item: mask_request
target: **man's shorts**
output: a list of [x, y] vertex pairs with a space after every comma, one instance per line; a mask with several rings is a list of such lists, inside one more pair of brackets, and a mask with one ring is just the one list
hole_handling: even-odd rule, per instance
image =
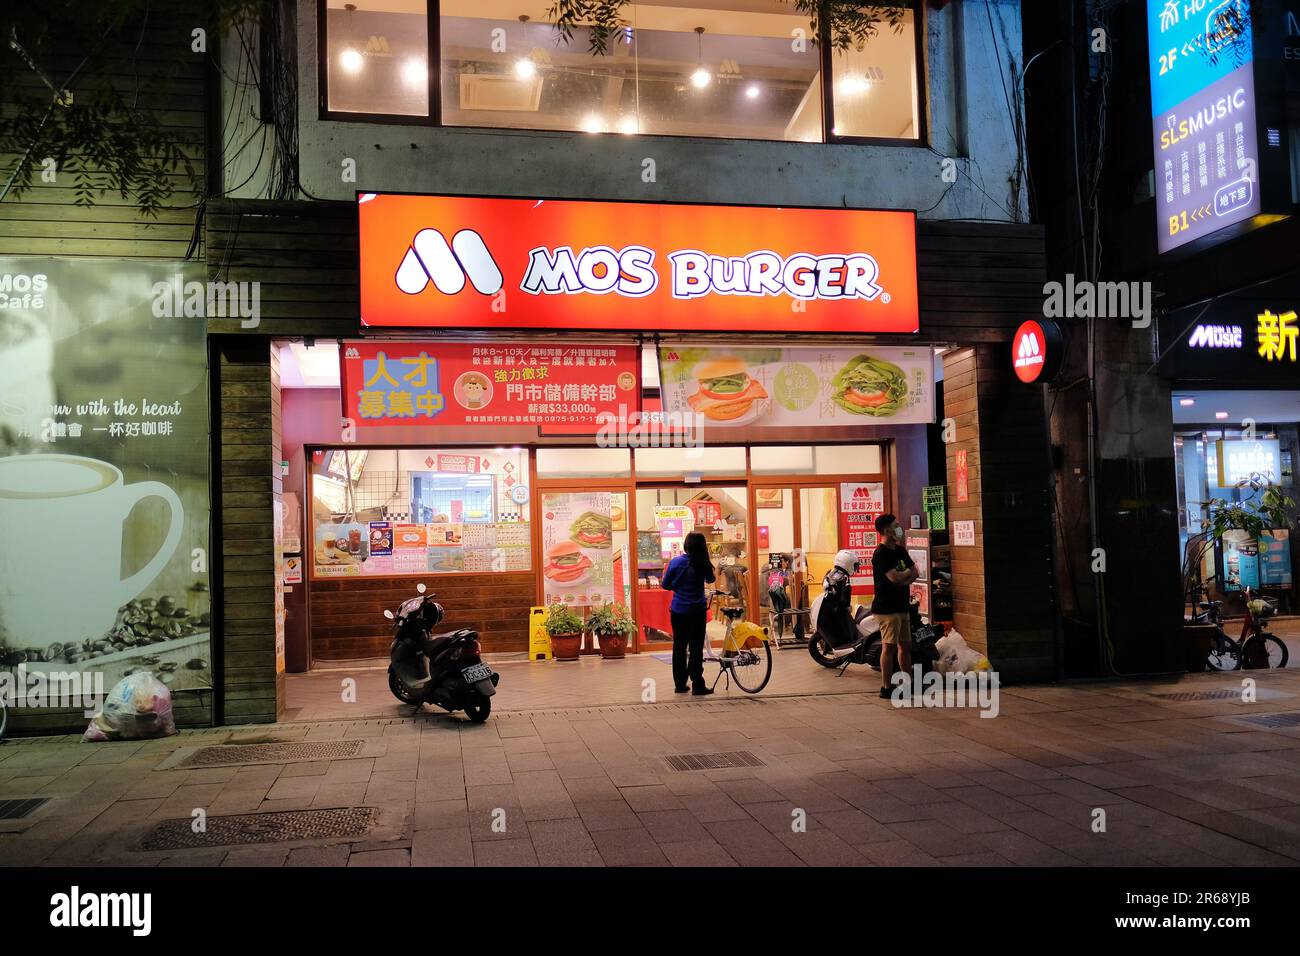
[[876, 622], [879, 626], [883, 645], [898, 645], [901, 639], [910, 639], [910, 615], [905, 612], [892, 614], [875, 614]]

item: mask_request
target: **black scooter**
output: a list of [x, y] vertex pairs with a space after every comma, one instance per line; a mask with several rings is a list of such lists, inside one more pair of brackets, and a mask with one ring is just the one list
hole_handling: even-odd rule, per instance
[[[881, 634], [874, 618], [865, 607], [857, 606], [851, 631], [847, 636], [836, 640], [821, 619], [823, 597], [819, 596], [814, 603], [811, 616], [817, 630], [808, 643], [810, 656], [818, 663], [827, 668], [846, 668], [848, 664], [865, 664], [879, 671], [882, 648]], [[909, 608], [911, 632], [911, 657], [913, 665], [921, 665], [923, 674], [933, 670], [939, 658], [937, 642], [944, 632], [941, 624], [927, 624], [921, 620], [918, 602], [911, 602]]]
[[394, 622], [395, 636], [390, 649], [389, 688], [399, 701], [419, 707], [425, 703], [437, 705], [450, 712], [462, 710], [471, 721], [481, 724], [488, 719], [499, 676], [481, 658], [481, 645], [476, 631], [467, 628], [436, 635], [431, 632], [444, 618], [443, 609], [421, 583], [417, 587], [420, 596], [405, 601], [395, 613], [385, 609], [384, 616]]

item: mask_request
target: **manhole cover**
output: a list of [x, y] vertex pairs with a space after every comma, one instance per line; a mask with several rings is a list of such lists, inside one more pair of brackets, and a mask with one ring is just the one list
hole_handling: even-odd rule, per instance
[[670, 769], [676, 771], [693, 771], [764, 766], [764, 762], [750, 751], [720, 753], [667, 755], [664, 759]]
[[164, 821], [147, 833], [142, 840], [139, 850], [168, 850], [339, 838], [362, 836], [372, 828], [379, 812], [374, 808], [360, 807], [265, 813], [207, 817], [205, 831], [196, 833], [193, 829], [193, 820], [188, 818]]
[[1236, 718], [1237, 722], [1267, 728], [1284, 728], [1300, 726], [1300, 712], [1281, 713], [1245, 716]]
[[25, 818], [49, 801], [50, 798], [23, 798], [21, 799], [0, 799], [0, 820], [17, 820]]
[[186, 769], [256, 763], [309, 761], [350, 758], [360, 756], [365, 741], [359, 739], [329, 741], [220, 745], [200, 748], [171, 769]]

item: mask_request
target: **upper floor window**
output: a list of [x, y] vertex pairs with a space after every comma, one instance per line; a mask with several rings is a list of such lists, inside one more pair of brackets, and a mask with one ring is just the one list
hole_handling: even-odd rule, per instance
[[861, 49], [835, 50], [810, 38], [808, 20], [789, 0], [709, 0], [696, 4], [666, 0], [639, 0], [619, 6], [621, 25], [601, 55], [591, 53], [591, 28], [579, 25], [566, 40], [546, 18], [550, 0], [356, 0], [322, 0], [326, 26], [321, 43], [324, 112], [330, 118], [410, 119], [456, 126], [798, 141], [873, 140], [916, 141], [923, 137], [917, 9], [907, 10], [897, 28], [882, 20]]

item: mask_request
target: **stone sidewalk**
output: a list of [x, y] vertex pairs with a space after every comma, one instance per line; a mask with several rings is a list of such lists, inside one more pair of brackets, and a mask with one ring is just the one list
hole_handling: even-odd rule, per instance
[[[437, 715], [189, 731], [161, 741], [89, 745], [73, 737], [20, 740], [0, 746], [0, 798], [47, 796], [52, 800], [23, 820], [0, 821], [0, 865], [272, 866], [731, 865], [1295, 865], [1300, 859], [1300, 728], [1295, 717], [1256, 722], [1261, 715], [1300, 714], [1300, 669], [1250, 673], [1258, 682], [1258, 703], [1241, 702], [1241, 675], [1195, 675], [1174, 681], [1014, 687], [1001, 692], [999, 717], [986, 720], [973, 709], [900, 709], [866, 694], [681, 701], [581, 709], [502, 712], [481, 726]], [[366, 833], [243, 845], [141, 851], [141, 838], [163, 821], [257, 813], [370, 807], [374, 825]], [[257, 742], [324, 745], [317, 754], [280, 753], [195, 769], [178, 767], [202, 748]], [[670, 770], [668, 755], [751, 754], [756, 765], [724, 769]]]

